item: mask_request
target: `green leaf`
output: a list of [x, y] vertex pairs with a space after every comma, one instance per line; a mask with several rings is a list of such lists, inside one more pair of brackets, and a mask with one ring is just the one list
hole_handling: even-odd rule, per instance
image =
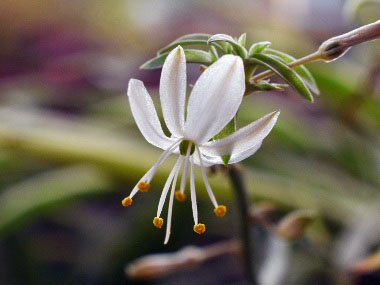
[[260, 42], [252, 44], [249, 50], [248, 55], [249, 56], [253, 55], [253, 54], [262, 52], [265, 49], [271, 45], [271, 43], [267, 41], [262, 41], [264, 42]]
[[207, 34], [198, 33], [194, 34], [189, 34], [181, 37], [175, 40], [157, 52], [157, 55], [160, 55], [166, 53], [170, 51], [179, 45], [183, 46], [190, 45], [203, 45], [201, 44], [206, 45], [208, 44], [208, 40], [211, 35]]
[[285, 88], [289, 86], [286, 84], [270, 83], [269, 81], [263, 80], [262, 81], [255, 83], [250, 83], [246, 84], [246, 93], [247, 95], [253, 92], [260, 91], [270, 91], [274, 90], [279, 91], [283, 91], [283, 88]]
[[[309, 70], [303, 65], [298, 66], [293, 68], [302, 78], [305, 82], [308, 87], [314, 94], [319, 95], [319, 89], [313, 76]], [[263, 53], [272, 55], [277, 57], [281, 59], [284, 63], [288, 64], [296, 60], [296, 58], [292, 57], [292, 56], [282, 52], [272, 49], [264, 49]]]
[[[215, 140], [221, 139], [235, 132], [236, 130], [236, 115], [218, 134], [213, 137], [214, 141]], [[220, 157], [226, 166], [227, 165], [231, 157], [231, 155], [224, 155]]]
[[238, 44], [244, 47], [245, 47], [246, 43], [246, 33], [244, 33], [239, 37], [238, 42]]
[[214, 46], [210, 46], [210, 50], [209, 51], [211, 58], [213, 62], [217, 61], [219, 57], [218, 53], [215, 47]]
[[[210, 65], [212, 63], [212, 59], [210, 54], [208, 52], [200, 50], [190, 49], [185, 49], [184, 51], [186, 58], [186, 62], [189, 63], [197, 63], [206, 65]], [[165, 53], [149, 60], [142, 65], [141, 64], [140, 69], [154, 69], [161, 68], [163, 65], [165, 60], [169, 53]]]
[[251, 56], [251, 58], [247, 60], [248, 62], [257, 63], [262, 65], [270, 69], [282, 78], [303, 97], [312, 102], [313, 102], [313, 97], [310, 91], [302, 79], [294, 70], [287, 66], [284, 62], [273, 56], [260, 53], [258, 53]]
[[14, 185], [0, 193], [0, 234], [1, 236], [20, 225], [24, 222], [43, 211], [47, 210], [65, 202], [76, 199], [83, 196], [103, 193], [107, 193], [111, 187], [108, 179], [100, 169], [85, 165], [77, 165], [44, 173]]
[[223, 34], [217, 34], [212, 36], [211, 36], [208, 41], [208, 43], [219, 42], [225, 42], [231, 44], [233, 48], [238, 55], [244, 59], [246, 58], [247, 54], [247, 53], [246, 49], [234, 40], [231, 36]]

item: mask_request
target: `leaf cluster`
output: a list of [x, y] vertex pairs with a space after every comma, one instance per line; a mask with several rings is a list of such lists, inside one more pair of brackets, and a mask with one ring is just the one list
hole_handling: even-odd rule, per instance
[[[197, 63], [208, 67], [220, 57], [226, 54], [235, 54], [243, 59], [246, 76], [246, 95], [261, 91], [268, 91], [275, 90], [280, 91], [288, 85], [304, 98], [313, 103], [313, 94], [318, 95], [319, 91], [316, 82], [310, 72], [303, 64], [293, 68], [288, 65], [296, 59], [290, 55], [278, 50], [270, 48], [271, 43], [266, 41], [253, 43], [248, 49], [246, 46], [246, 34], [244, 33], [237, 39], [225, 34], [217, 34], [213, 35], [207, 34], [190, 34], [180, 37], [158, 51], [156, 57], [149, 60], [142, 65], [140, 69], [154, 69], [162, 67], [165, 60], [169, 52], [180, 44], [184, 49], [185, 55], [188, 63]], [[269, 80], [262, 79], [257, 81], [253, 80], [255, 74], [259, 67], [272, 71], [287, 83], [283, 84], [274, 83]]]

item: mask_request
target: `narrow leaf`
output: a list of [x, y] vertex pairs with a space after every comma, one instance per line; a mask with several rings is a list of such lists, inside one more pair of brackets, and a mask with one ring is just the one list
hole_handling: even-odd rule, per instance
[[216, 42], [220, 41], [221, 42], [226, 42], [232, 45], [233, 48], [239, 56], [245, 59], [247, 55], [247, 53], [246, 49], [234, 40], [231, 36], [223, 34], [218, 34], [211, 36], [208, 41], [208, 43]]
[[209, 51], [212, 61], [215, 62], [217, 59], [218, 61], [219, 56], [217, 51], [215, 47], [214, 46], [210, 46], [210, 50]]
[[[305, 82], [308, 87], [314, 94], [319, 95], [319, 90], [315, 80], [311, 73], [304, 65], [302, 65], [293, 68], [302, 78]], [[268, 48], [263, 51], [263, 53], [272, 55], [277, 57], [281, 59], [283, 62], [288, 64], [296, 60], [296, 58], [292, 57], [292, 56], [277, 50], [271, 49]]]
[[244, 47], [245, 47], [246, 43], [246, 33], [244, 33], [239, 37], [238, 42], [238, 44]]
[[248, 59], [248, 62], [258, 63], [270, 69], [282, 78], [303, 97], [312, 102], [313, 102], [313, 97], [310, 91], [302, 79], [294, 70], [287, 66], [284, 62], [273, 56], [260, 53], [258, 53], [251, 56], [251, 59]]
[[253, 54], [262, 52], [265, 49], [271, 45], [271, 43], [267, 41], [263, 41], [265, 42], [260, 42], [252, 44], [249, 50], [248, 55], [249, 56], [253, 55]]
[[[197, 63], [207, 65], [211, 65], [212, 61], [211, 55], [207, 52], [201, 50], [189, 49], [185, 49], [184, 51], [187, 63]], [[169, 53], [165, 53], [158, 56], [149, 60], [142, 65], [141, 64], [140, 69], [154, 69], [161, 68], [163, 65], [165, 60]]]
[[206, 45], [208, 44], [208, 40], [211, 35], [207, 34], [204, 34], [199, 33], [195, 34], [189, 34], [181, 37], [175, 40], [157, 52], [157, 55], [160, 55], [166, 53], [170, 51], [179, 45], [183, 46], [190, 45], [196, 45], [198, 44], [203, 45], [201, 44]]
[[285, 88], [289, 86], [286, 84], [271, 83], [267, 81], [263, 80], [262, 81], [255, 83], [250, 83], [246, 84], [246, 93], [247, 95], [253, 92], [260, 91], [272, 91], [274, 90], [279, 91], [283, 91], [283, 88]]

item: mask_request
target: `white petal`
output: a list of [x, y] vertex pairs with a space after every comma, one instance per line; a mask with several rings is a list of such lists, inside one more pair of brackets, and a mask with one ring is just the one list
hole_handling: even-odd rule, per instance
[[231, 135], [219, 140], [208, 142], [200, 146], [201, 152], [206, 156], [215, 156], [228, 155], [235, 156], [239, 154], [249, 152], [257, 146], [260, 145], [263, 140], [269, 133], [272, 129], [275, 124], [280, 113], [278, 110], [277, 112], [273, 112], [263, 117], [240, 129]]
[[244, 66], [241, 58], [233, 55], [225, 55], [206, 69], [195, 84], [190, 96], [187, 111], [187, 116], [185, 126], [185, 137], [200, 144], [206, 142], [220, 131], [233, 117], [236, 113], [241, 103], [245, 88]]
[[160, 97], [163, 115], [166, 124], [170, 132], [177, 137], [183, 136], [184, 115], [186, 92], [186, 59], [182, 47], [179, 46], [171, 51], [165, 61], [162, 70], [160, 84]]
[[[228, 163], [228, 164], [232, 164], [237, 163], [247, 158], [252, 155], [261, 147], [261, 143], [254, 145], [249, 149], [245, 151], [238, 153], [236, 153], [232, 154]], [[202, 158], [202, 162], [204, 167], [208, 167], [214, 165], [220, 164], [224, 164], [220, 156], [204, 156], [203, 154]], [[198, 165], [200, 165], [200, 160], [196, 157], [194, 157], [194, 163]]]
[[261, 147], [262, 143], [261, 142], [257, 144], [252, 146], [251, 148], [241, 152], [232, 154], [230, 159], [228, 163], [231, 164], [237, 163], [251, 156], [252, 155]]
[[142, 81], [134, 79], [130, 79], [128, 87], [128, 94], [129, 102], [133, 116], [136, 122], [136, 123], [145, 139], [151, 144], [155, 146], [160, 148], [165, 149], [171, 145], [174, 141], [174, 139], [169, 138], [163, 133], [153, 102], [144, 85]]
[[[202, 159], [203, 167], [209, 167], [216, 164], [220, 164], [224, 163], [220, 160], [222, 162], [218, 163], [220, 162], [217, 163], [214, 163], [214, 159], [213, 158], [210, 162], [207, 158], [203, 157]], [[201, 164], [199, 159], [196, 155], [193, 159], [194, 164], [199, 165], [197, 166], [201, 166]]]

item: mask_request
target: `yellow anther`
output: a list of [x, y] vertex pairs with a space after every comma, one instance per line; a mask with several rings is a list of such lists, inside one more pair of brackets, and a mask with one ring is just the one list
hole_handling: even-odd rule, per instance
[[126, 207], [130, 206], [133, 200], [129, 196], [125, 198], [122, 200], [122, 204], [125, 208]]
[[186, 195], [179, 190], [175, 192], [175, 196], [176, 200], [181, 201], [181, 202], [185, 200], [186, 199]]
[[149, 182], [145, 182], [141, 181], [142, 182], [139, 182], [137, 186], [139, 190], [139, 191], [143, 192], [147, 192], [148, 191], [150, 187], [150, 183]]
[[154, 226], [158, 228], [161, 228], [164, 222], [163, 218], [158, 217], [154, 217], [153, 222]]
[[227, 210], [226, 206], [222, 205], [219, 205], [218, 207], [214, 209], [214, 213], [219, 217], [223, 217], [226, 214]]
[[201, 234], [203, 234], [205, 232], [206, 228], [204, 224], [197, 224], [195, 225], [194, 225], [193, 229], [196, 233]]

